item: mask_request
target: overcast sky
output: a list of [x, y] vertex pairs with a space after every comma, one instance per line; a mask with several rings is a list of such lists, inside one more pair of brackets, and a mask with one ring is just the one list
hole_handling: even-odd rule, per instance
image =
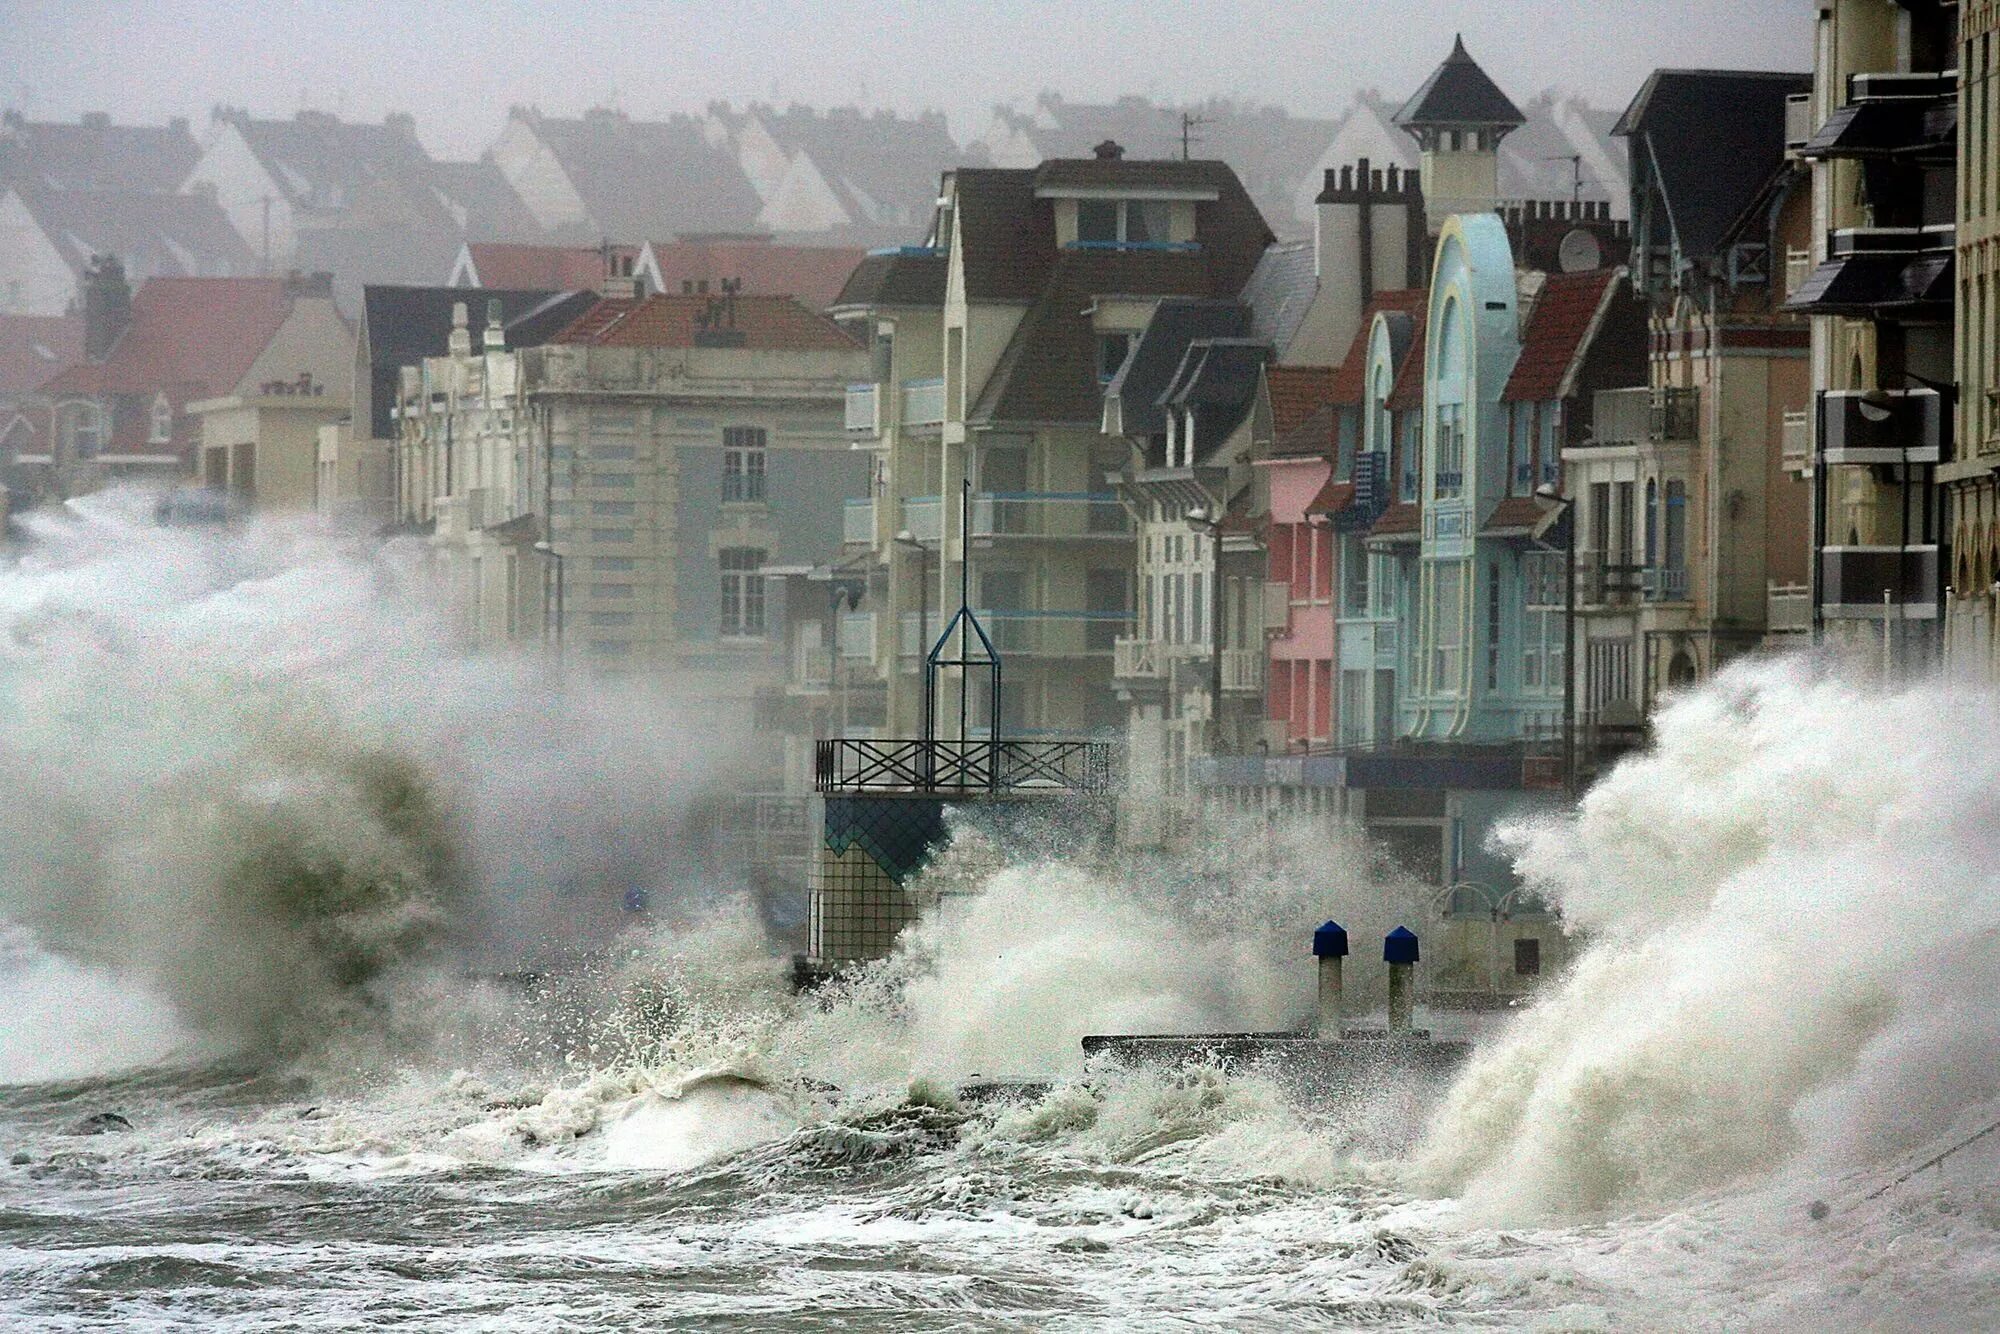
[[1372, 86], [1398, 96], [1414, 89], [1463, 31], [1470, 52], [1518, 102], [1551, 85], [1580, 92], [1599, 105], [1620, 109], [1655, 66], [1808, 69], [1811, 6], [1803, 0], [1135, 0], [892, 3], [888, 0], [317, 0], [0, 0], [0, 101], [43, 120], [103, 109], [122, 121], [189, 115], [200, 125], [216, 102], [277, 116], [310, 106], [368, 120], [407, 109], [434, 154], [472, 157], [496, 137], [510, 103], [567, 115], [603, 103], [643, 116], [700, 108], [715, 98], [945, 110], [960, 141], [979, 135], [995, 103], [1028, 103], [1045, 88], [1079, 102], [1135, 93], [1174, 103], [1219, 94], [1319, 116], [1337, 112], [1356, 90]]

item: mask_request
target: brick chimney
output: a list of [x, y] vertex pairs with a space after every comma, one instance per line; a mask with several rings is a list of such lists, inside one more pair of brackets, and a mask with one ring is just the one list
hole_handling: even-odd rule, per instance
[[1125, 149], [1113, 139], [1108, 138], [1095, 146], [1092, 150], [1095, 158], [1099, 160], [1119, 160], [1123, 158]]
[[132, 294], [121, 261], [113, 255], [95, 255], [91, 260], [83, 276], [81, 287], [84, 321], [84, 351], [86, 360], [95, 363], [104, 361], [131, 321]]

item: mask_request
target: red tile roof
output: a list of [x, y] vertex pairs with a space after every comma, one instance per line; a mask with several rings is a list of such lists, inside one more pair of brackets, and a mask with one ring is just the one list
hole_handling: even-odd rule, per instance
[[1372, 537], [1404, 537], [1418, 534], [1420, 527], [1421, 508], [1415, 503], [1399, 502], [1390, 506], [1373, 525], [1368, 533]]
[[1502, 533], [1532, 529], [1543, 517], [1543, 508], [1531, 497], [1506, 497], [1499, 502], [1485, 520], [1482, 531], [1489, 533]]
[[1393, 411], [1422, 409], [1424, 400], [1424, 377], [1428, 300], [1417, 304], [1410, 312], [1412, 319], [1411, 341], [1396, 375], [1396, 379], [1386, 406]]
[[17, 394], [35, 390], [66, 368], [82, 359], [82, 319], [75, 316], [0, 315], [0, 394]]
[[[696, 347], [700, 321], [712, 312], [722, 312], [726, 305], [720, 297], [665, 294], [639, 299], [604, 299], [550, 342], [596, 346]], [[854, 351], [856, 345], [837, 324], [787, 296], [742, 294], [735, 298], [727, 327], [743, 334], [742, 348], [754, 349]]]
[[1340, 482], [1329, 478], [1311, 502], [1304, 509], [1306, 515], [1321, 514], [1332, 515], [1348, 508], [1354, 502], [1355, 486], [1350, 482]]
[[1375, 314], [1385, 311], [1416, 312], [1426, 303], [1428, 293], [1421, 289], [1394, 289], [1377, 292], [1362, 314], [1359, 326], [1345, 357], [1335, 372], [1332, 388], [1333, 401], [1342, 405], [1359, 405], [1363, 403], [1370, 341]]
[[1557, 399], [1570, 369], [1585, 350], [1586, 340], [1620, 273], [1616, 268], [1578, 273], [1550, 273], [1536, 299], [1523, 334], [1522, 349], [1502, 396], [1503, 401], [1540, 402]]
[[[601, 248], [499, 243], [470, 243], [467, 247], [481, 287], [500, 289], [556, 291], [594, 290], [600, 287], [606, 277], [604, 254]], [[637, 258], [637, 246], [613, 246], [613, 253], [623, 258]]]
[[276, 278], [152, 278], [133, 297], [132, 320], [103, 362], [75, 365], [44, 387], [51, 394], [137, 394], [165, 390], [175, 402], [232, 392], [289, 314], [293, 303], [285, 279]]
[[1330, 392], [1335, 372], [1332, 367], [1312, 366], [1268, 365], [1264, 370], [1271, 409], [1274, 440], [1294, 432], [1312, 414], [1330, 401]]
[[742, 293], [789, 296], [818, 311], [833, 304], [851, 274], [867, 255], [862, 249], [819, 246], [800, 246], [738, 241], [677, 241], [651, 244], [665, 294], [681, 294], [684, 283], [707, 283], [710, 291], [719, 291], [723, 279], [740, 280]]

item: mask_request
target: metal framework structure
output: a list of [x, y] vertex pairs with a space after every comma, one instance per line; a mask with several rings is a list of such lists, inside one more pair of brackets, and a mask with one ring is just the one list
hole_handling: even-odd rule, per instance
[[917, 793], [1100, 794], [1109, 790], [1113, 781], [1110, 743], [1078, 740], [924, 739], [832, 738], [817, 742], [814, 785], [820, 793], [909, 792]]

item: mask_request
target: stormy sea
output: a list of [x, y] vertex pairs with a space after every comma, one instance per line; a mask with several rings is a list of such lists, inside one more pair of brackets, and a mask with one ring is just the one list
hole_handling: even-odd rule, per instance
[[1423, 1025], [1476, 1042], [1450, 1089], [1427, 1108], [1296, 1097], [1260, 1076], [1086, 1062], [1084, 1033], [1299, 1028], [1313, 1004], [1306, 936], [1335, 913], [1363, 940], [1419, 910], [1419, 893], [1324, 829], [1233, 826], [1172, 859], [1078, 848], [1058, 831], [1002, 853], [968, 833], [936, 869], [939, 906], [886, 962], [805, 998], [790, 992], [788, 943], [702, 848], [731, 747], [661, 689], [560, 677], [532, 659], [466, 658], [452, 625], [425, 616], [417, 555], [296, 521], [221, 532], [160, 527], [138, 498], [108, 494], [32, 519], [0, 589], [0, 1329], [1150, 1329], [1962, 1330], [2000, 1327], [2000, 928], [2000, 700], [1931, 681], [1884, 692], [1813, 658], [1747, 661], [1663, 709], [1651, 749], [1624, 762], [1567, 813], [1503, 833], [1525, 881], [1560, 907], [1579, 949], [1532, 1004], [1478, 1022], [1419, 1013]]

